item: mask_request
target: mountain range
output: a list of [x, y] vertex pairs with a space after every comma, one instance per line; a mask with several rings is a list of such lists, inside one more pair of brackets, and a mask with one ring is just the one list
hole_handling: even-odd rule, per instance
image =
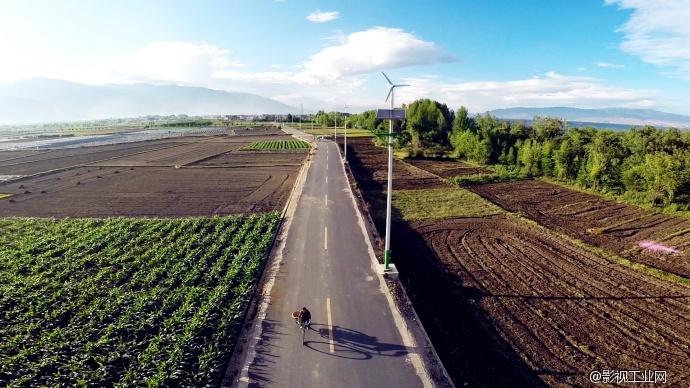
[[585, 109], [565, 107], [550, 107], [548, 108], [517, 108], [497, 109], [489, 111], [491, 115], [501, 119], [532, 120], [534, 116], [542, 116], [560, 118], [570, 122], [571, 125], [579, 123], [603, 123], [633, 125], [643, 126], [648, 124], [660, 127], [668, 127], [672, 126], [681, 129], [685, 129], [690, 128], [690, 116], [667, 113], [655, 110], [649, 109], [608, 108], [600, 109]]
[[300, 110], [281, 102], [254, 94], [221, 91], [204, 88], [169, 85], [133, 84], [109, 84], [98, 86], [92, 86], [60, 80], [39, 78], [0, 83], [0, 124], [16, 124], [135, 117], [150, 115], [186, 114], [192, 116], [238, 114], [277, 114], [296, 113]]
[[[205, 88], [172, 85], [132, 84], [111, 84], [92, 86], [60, 80], [41, 78], [34, 78], [25, 80], [0, 83], [0, 125], [135, 117], [151, 115], [186, 114], [190, 116], [219, 115], [286, 114], [298, 114], [300, 110], [278, 101], [250, 93], [229, 92]], [[690, 128], [690, 116], [667, 113], [649, 109], [606, 108], [602, 109], [584, 109], [565, 107], [550, 107], [546, 108], [512, 108], [490, 110], [490, 114], [500, 119], [517, 120], [529, 120], [538, 115], [565, 119], [572, 125], [592, 123], [635, 125], [649, 124], [661, 127], [673, 126], [684, 129]]]

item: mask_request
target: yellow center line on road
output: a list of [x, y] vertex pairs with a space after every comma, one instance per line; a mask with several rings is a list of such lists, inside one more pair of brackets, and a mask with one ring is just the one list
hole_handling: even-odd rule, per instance
[[327, 298], [326, 304], [327, 312], [328, 327], [329, 333], [329, 347], [330, 353], [334, 353], [335, 349], [334, 350], [333, 331], [332, 320], [330, 302], [330, 298]]
[[327, 227], [325, 227], [325, 250], [329, 249], [328, 248], [328, 246], [327, 241], [328, 243], [327, 234]]

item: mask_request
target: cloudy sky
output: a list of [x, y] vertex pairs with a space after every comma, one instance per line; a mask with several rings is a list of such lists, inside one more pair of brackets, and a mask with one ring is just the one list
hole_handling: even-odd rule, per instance
[[272, 0], [110, 0], [0, 0], [0, 82], [36, 77], [62, 79], [91, 85], [140, 82], [194, 86], [254, 93], [312, 111], [341, 109], [346, 103], [352, 112], [386, 107], [387, 86], [381, 70], [396, 82], [412, 85], [396, 92], [396, 106], [422, 98], [436, 99], [454, 109], [464, 105], [474, 114], [497, 108], [564, 106], [584, 108], [624, 107], [649, 108], [690, 116], [690, 0], [488, 0], [418, 1], [400, 0], [352, 1]]

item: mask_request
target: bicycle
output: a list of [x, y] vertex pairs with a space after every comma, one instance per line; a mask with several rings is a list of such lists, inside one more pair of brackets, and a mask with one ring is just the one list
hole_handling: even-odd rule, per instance
[[296, 320], [295, 321], [299, 326], [302, 331], [302, 343], [304, 346], [306, 331], [311, 328], [309, 327], [312, 320], [307, 320], [302, 322], [298, 322], [300, 311], [295, 311], [292, 313], [292, 317]]

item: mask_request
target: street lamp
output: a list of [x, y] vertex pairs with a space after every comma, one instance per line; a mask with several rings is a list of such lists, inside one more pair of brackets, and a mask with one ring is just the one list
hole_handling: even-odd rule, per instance
[[390, 241], [391, 221], [392, 199], [392, 185], [393, 163], [393, 119], [405, 119], [405, 111], [394, 111], [394, 88], [401, 86], [410, 86], [408, 85], [396, 85], [392, 83], [384, 73], [383, 74], [388, 82], [389, 93], [386, 100], [390, 99], [390, 110], [378, 110], [377, 115], [377, 119], [389, 119], [389, 133], [387, 134], [388, 142], [388, 171], [387, 194], [386, 221], [385, 240], [384, 263], [384, 269], [388, 271], [390, 260]]
[[345, 121], [345, 125], [344, 134], [345, 132], [344, 139], [344, 156], [343, 158], [346, 162], [347, 156], [347, 118], [349, 115], [347, 112], [348, 107], [346, 102], [344, 107], [345, 113], [344, 112]]

